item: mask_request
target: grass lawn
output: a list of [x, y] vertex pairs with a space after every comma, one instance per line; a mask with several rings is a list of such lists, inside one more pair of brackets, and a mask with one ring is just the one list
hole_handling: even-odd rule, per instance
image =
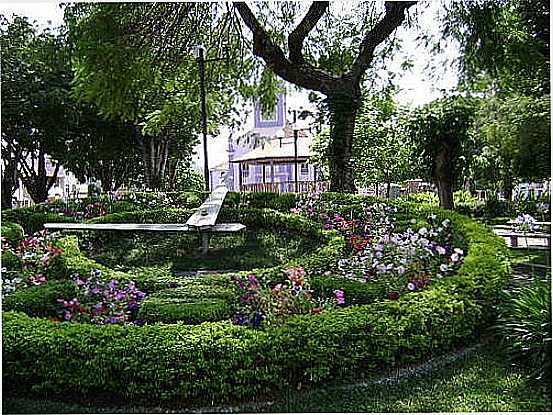
[[199, 253], [200, 241], [198, 236], [193, 234], [146, 234], [118, 233], [91, 234], [79, 239], [81, 247], [87, 256], [107, 266], [121, 270], [128, 271], [135, 267], [144, 267], [171, 264], [173, 269], [177, 271], [212, 270], [247, 270], [274, 266], [303, 255], [315, 249], [317, 244], [304, 238], [277, 233], [263, 229], [255, 231], [245, 231], [238, 234], [221, 236], [215, 235], [211, 238], [208, 254], [204, 256]]
[[[296, 391], [291, 392], [279, 402], [269, 405], [261, 406], [253, 404], [240, 408], [232, 408], [238, 412], [410, 412], [531, 411], [551, 411], [551, 392], [530, 384], [525, 378], [525, 370], [508, 366], [503, 353], [492, 346], [487, 346], [451, 365], [427, 375], [417, 377], [394, 384], [332, 385], [301, 393]], [[174, 413], [185, 412], [187, 409], [132, 407], [98, 407], [22, 398], [4, 397], [3, 404], [3, 413]], [[207, 412], [225, 411], [221, 408], [204, 408]]]
[[511, 257], [511, 261], [513, 265], [516, 265], [526, 263], [531, 263], [550, 266], [551, 262], [551, 250], [526, 249], [510, 249]]

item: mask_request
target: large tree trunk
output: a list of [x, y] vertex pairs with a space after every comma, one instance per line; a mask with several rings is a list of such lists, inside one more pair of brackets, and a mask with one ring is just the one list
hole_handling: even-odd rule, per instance
[[15, 190], [15, 186], [9, 178], [2, 178], [2, 182], [1, 203], [1, 209], [10, 209], [14, 206], [12, 204], [13, 194]]
[[330, 157], [330, 190], [335, 191], [356, 193], [352, 162], [352, 147], [356, 116], [359, 105], [359, 92], [342, 91], [344, 92], [331, 95], [327, 99], [331, 122], [329, 155]]
[[11, 209], [13, 206], [12, 202], [13, 194], [18, 187], [17, 172], [17, 165], [19, 157], [20, 152], [16, 152], [15, 156], [12, 158], [13, 153], [10, 152], [9, 154], [1, 154], [6, 157], [4, 157], [4, 167], [1, 184], [1, 209]]
[[442, 146], [442, 148], [438, 153], [436, 157], [434, 171], [434, 177], [438, 190], [438, 195], [441, 208], [453, 210], [454, 206], [453, 193], [454, 180], [450, 154], [450, 150], [446, 146]]
[[48, 191], [54, 184], [56, 180], [60, 165], [58, 163], [55, 168], [51, 177], [47, 177], [46, 164], [46, 155], [41, 146], [39, 149], [37, 171], [34, 170], [34, 159], [31, 167], [26, 166], [26, 161], [22, 160], [23, 165], [27, 168], [22, 169], [22, 180], [30, 196], [34, 203], [42, 203], [48, 200]]

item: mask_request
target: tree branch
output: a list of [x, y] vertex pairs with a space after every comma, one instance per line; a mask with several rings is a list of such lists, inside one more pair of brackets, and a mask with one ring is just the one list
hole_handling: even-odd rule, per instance
[[305, 62], [300, 64], [291, 62], [285, 55], [281, 48], [273, 42], [266, 31], [256, 18], [248, 6], [245, 2], [234, 2], [233, 5], [240, 15], [242, 19], [253, 35], [253, 51], [254, 55], [262, 58], [270, 69], [276, 74], [285, 80], [289, 82], [305, 88], [322, 92], [326, 94], [329, 90], [336, 89], [337, 84], [342, 82], [341, 78], [335, 77], [320, 70]]
[[308, 34], [312, 30], [329, 7], [329, 2], [315, 1], [311, 5], [307, 13], [295, 29], [290, 34], [288, 38], [289, 56], [291, 62], [298, 63], [304, 63], [305, 61], [302, 51], [304, 41]]
[[374, 56], [374, 51], [377, 46], [390, 36], [393, 31], [402, 24], [405, 18], [405, 10], [414, 5], [417, 1], [399, 1], [395, 2], [387, 1], [385, 4], [386, 12], [383, 18], [367, 33], [362, 42], [359, 53], [354, 62], [350, 71], [345, 76], [355, 81], [359, 81], [369, 66]]

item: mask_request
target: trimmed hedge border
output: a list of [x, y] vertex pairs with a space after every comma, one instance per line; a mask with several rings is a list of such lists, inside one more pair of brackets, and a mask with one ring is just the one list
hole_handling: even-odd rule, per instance
[[69, 323], [57, 323], [15, 312], [3, 313], [3, 345], [4, 381], [23, 391], [27, 390], [42, 394], [73, 394], [94, 398], [107, 394], [126, 401], [154, 402], [171, 401], [187, 404], [200, 401], [228, 402], [237, 399], [253, 398], [299, 384], [316, 383], [336, 377], [348, 372], [416, 361], [426, 356], [450, 349], [474, 335], [493, 316], [493, 308], [508, 280], [510, 271], [505, 243], [486, 227], [458, 214], [415, 204], [402, 204], [401, 211], [421, 215], [432, 213], [451, 219], [455, 229], [463, 234], [468, 247], [468, 254], [457, 275], [433, 283], [428, 289], [404, 295], [397, 301], [384, 300], [367, 305], [347, 307], [319, 315], [305, 315], [292, 317], [282, 326], [259, 331], [227, 322], [204, 323], [194, 326], [182, 324], [155, 324], [142, 327], [77, 325]]

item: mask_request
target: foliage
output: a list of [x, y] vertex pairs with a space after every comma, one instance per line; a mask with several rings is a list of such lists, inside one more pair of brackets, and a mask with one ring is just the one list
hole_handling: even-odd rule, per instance
[[2, 238], [5, 238], [6, 241], [13, 246], [14, 245], [18, 245], [24, 237], [24, 232], [23, 228], [19, 224], [6, 221], [2, 220], [1, 230], [0, 233]]
[[356, 129], [354, 135], [353, 154], [354, 168], [358, 185], [366, 187], [374, 183], [396, 183], [412, 176], [413, 172], [411, 149], [404, 129], [401, 124], [401, 109], [397, 108], [393, 98], [388, 93], [381, 96], [372, 96], [366, 99], [356, 121]]
[[508, 350], [510, 360], [532, 368], [531, 376], [541, 382], [551, 382], [551, 284], [550, 279], [543, 281], [536, 278], [532, 285], [523, 288], [519, 291], [508, 295], [505, 301], [500, 308], [500, 314], [496, 332]]
[[[415, 361], [428, 353], [448, 349], [464, 341], [489, 320], [500, 289], [506, 282], [509, 272], [505, 245], [485, 227], [457, 214], [406, 202], [395, 202], [399, 215], [427, 215], [434, 213], [442, 220], [450, 218], [453, 230], [464, 235], [468, 248], [468, 255], [456, 275], [442, 279], [423, 290], [404, 295], [396, 301], [378, 301], [368, 305], [340, 308], [325, 313], [291, 316], [283, 324], [263, 330], [254, 330], [227, 322], [206, 322], [197, 326], [178, 324], [156, 324], [139, 327], [132, 325], [109, 325], [101, 327], [85, 324], [57, 323], [12, 312], [3, 313], [4, 375], [19, 392], [32, 389], [36, 394], [75, 393], [92, 398], [109, 391], [120, 399], [138, 401], [198, 401], [207, 396], [217, 402], [250, 397], [307, 382], [319, 382], [342, 375], [349, 371]], [[64, 238], [61, 260], [67, 269], [83, 275], [98, 267], [105, 281], [115, 279], [123, 283], [139, 277], [99, 266], [79, 253], [74, 237]], [[295, 230], [305, 229], [310, 221], [282, 214]], [[344, 196], [337, 208], [345, 209], [352, 196]], [[275, 284], [282, 280], [282, 269], [272, 275]], [[260, 283], [270, 280], [267, 274], [257, 273]], [[240, 213], [253, 218], [254, 209]], [[344, 286], [346, 302], [353, 299]], [[342, 287], [328, 286], [328, 293]], [[160, 283], [167, 284], [166, 275], [160, 278]], [[261, 216], [256, 220], [267, 221], [268, 216]], [[340, 197], [331, 195], [335, 202], [340, 202]]]
[[233, 308], [232, 303], [236, 295], [235, 291], [225, 287], [219, 286], [201, 285], [209, 282], [205, 280], [183, 286], [160, 290], [151, 295], [142, 303], [137, 317], [147, 323], [153, 323], [157, 322], [170, 323], [182, 322], [186, 324], [199, 324], [206, 321], [219, 321], [231, 318]]
[[437, 183], [440, 206], [450, 209], [454, 208], [453, 199], [454, 184], [461, 179], [465, 169], [470, 161], [472, 138], [471, 130], [476, 104], [474, 99], [458, 96], [452, 96], [447, 98], [436, 100], [413, 112], [408, 122], [409, 131], [416, 149], [414, 154], [419, 154], [419, 165], [426, 172], [426, 178], [430, 178]]
[[452, 36], [458, 41], [461, 49], [460, 69], [464, 80], [471, 88], [481, 89], [485, 86], [504, 92], [523, 93], [529, 95], [542, 95], [549, 92], [549, 49], [550, 45], [549, 32], [549, 4], [546, 0], [534, 1], [494, 0], [472, 1], [464, 0], [451, 3], [447, 9], [442, 28], [444, 37]]
[[550, 108], [550, 95], [545, 95], [538, 98], [529, 96], [517, 95], [512, 95], [507, 97], [496, 96], [485, 100], [476, 117], [480, 154], [474, 157], [471, 168], [476, 179], [481, 185], [496, 188], [501, 184], [506, 193], [505, 198], [510, 200], [513, 185], [518, 181], [531, 181], [544, 179], [550, 176], [550, 143], [551, 139]]

